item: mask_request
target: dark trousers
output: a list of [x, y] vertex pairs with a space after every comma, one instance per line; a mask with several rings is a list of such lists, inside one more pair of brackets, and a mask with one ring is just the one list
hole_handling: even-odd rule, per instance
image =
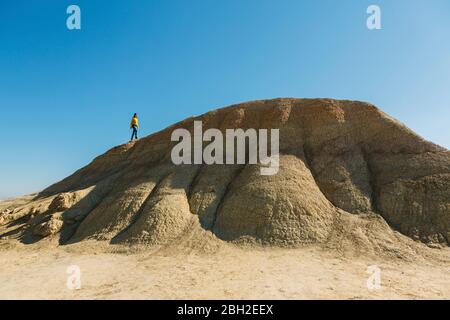
[[133, 125], [132, 128], [133, 131], [132, 132], [131, 140], [135, 139], [133, 138], [138, 139], [137, 135], [137, 131], [138, 131], [136, 126]]

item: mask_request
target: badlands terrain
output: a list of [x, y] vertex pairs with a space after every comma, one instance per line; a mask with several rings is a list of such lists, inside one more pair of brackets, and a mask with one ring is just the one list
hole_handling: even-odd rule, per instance
[[[212, 111], [201, 116], [187, 119], [153, 135], [114, 148], [65, 179], [36, 194], [0, 202], [0, 298], [62, 298], [215, 299], [219, 298], [268, 299], [309, 299], [450, 298], [450, 151], [424, 140], [399, 122], [368, 103], [325, 99], [276, 99], [250, 102]], [[171, 132], [180, 127], [192, 132], [194, 121], [202, 121], [204, 129], [280, 129], [280, 166], [277, 175], [261, 176], [259, 164], [227, 165], [174, 165], [171, 160]], [[78, 266], [81, 273], [81, 289], [72, 290], [66, 286], [69, 266]], [[380, 271], [380, 288], [366, 285], [374, 267]]]

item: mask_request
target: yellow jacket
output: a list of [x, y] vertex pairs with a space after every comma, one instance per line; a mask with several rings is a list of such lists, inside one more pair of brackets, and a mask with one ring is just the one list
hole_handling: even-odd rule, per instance
[[138, 119], [137, 117], [133, 117], [130, 123], [130, 128], [134, 126], [137, 126], [135, 127], [139, 128]]

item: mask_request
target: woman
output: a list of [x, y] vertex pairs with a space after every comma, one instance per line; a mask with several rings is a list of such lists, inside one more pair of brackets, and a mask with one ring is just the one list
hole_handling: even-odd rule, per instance
[[138, 121], [137, 114], [135, 113], [132, 119], [130, 124], [130, 128], [133, 130], [131, 138], [131, 140], [132, 142], [134, 138], [138, 139], [137, 134], [137, 133], [139, 126]]

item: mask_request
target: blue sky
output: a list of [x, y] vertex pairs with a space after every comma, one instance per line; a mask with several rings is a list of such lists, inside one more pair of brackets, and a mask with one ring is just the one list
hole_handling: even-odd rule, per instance
[[[129, 121], [133, 112], [139, 112], [142, 127], [140, 135], [146, 135], [192, 115], [198, 115], [218, 107], [249, 100], [279, 97], [327, 97], [370, 101], [406, 124], [427, 139], [450, 148], [450, 2], [446, 0], [341, 0], [178, 0], [141, 1], [59, 0], [17, 0], [0, 2], [0, 198], [33, 192], [65, 177], [111, 147], [129, 140]], [[72, 3], [81, 7], [82, 30], [69, 31], [66, 27], [66, 9]], [[382, 13], [382, 30], [371, 31], [366, 28], [367, 8], [371, 4], [380, 5]]]

